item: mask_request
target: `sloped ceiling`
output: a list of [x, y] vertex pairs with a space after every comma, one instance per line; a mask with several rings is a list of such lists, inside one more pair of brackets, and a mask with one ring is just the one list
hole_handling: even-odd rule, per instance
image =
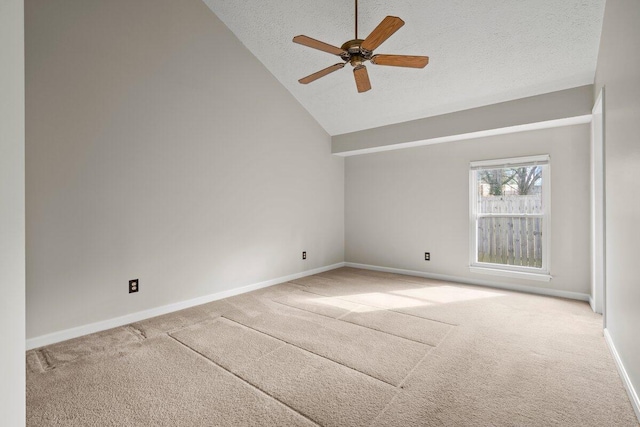
[[364, 39], [386, 15], [399, 16], [407, 23], [375, 52], [430, 56], [430, 64], [424, 69], [408, 69], [367, 64], [373, 89], [365, 93], [357, 93], [350, 65], [308, 85], [298, 84], [298, 79], [340, 61], [338, 57], [292, 43], [293, 36], [303, 34], [337, 46], [354, 37], [354, 2], [346, 0], [313, 1], [309, 0], [203, 0], [242, 42], [318, 121], [330, 135], [337, 135], [471, 108], [593, 83], [595, 73], [605, 0], [399, 0], [393, 1], [359, 0], [359, 36]]

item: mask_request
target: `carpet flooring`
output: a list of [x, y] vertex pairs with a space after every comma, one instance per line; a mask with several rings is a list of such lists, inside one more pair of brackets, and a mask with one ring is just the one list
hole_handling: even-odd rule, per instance
[[27, 352], [27, 426], [550, 426], [639, 426], [602, 334], [601, 316], [594, 314], [586, 303], [352, 268], [342, 268]]

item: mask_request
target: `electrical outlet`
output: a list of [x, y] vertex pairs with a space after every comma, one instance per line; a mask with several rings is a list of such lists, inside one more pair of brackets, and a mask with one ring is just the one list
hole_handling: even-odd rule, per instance
[[129, 293], [139, 292], [139, 279], [129, 280]]
[[425, 261], [430, 261], [430, 252], [425, 252]]
[[305, 260], [307, 259], [307, 255], [306, 251], [303, 251], [302, 254], [302, 259]]

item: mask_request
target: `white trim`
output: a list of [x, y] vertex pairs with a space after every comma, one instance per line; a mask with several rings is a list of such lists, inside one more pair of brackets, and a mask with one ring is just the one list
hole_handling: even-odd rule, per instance
[[395, 150], [415, 147], [455, 141], [465, 140], [497, 135], [551, 128], [581, 124], [591, 123], [591, 114], [585, 115], [553, 120], [494, 129], [473, 132], [462, 134], [432, 138], [424, 140], [414, 141], [361, 149], [331, 153], [334, 155], [344, 157]]
[[520, 166], [539, 165], [548, 164], [550, 161], [550, 157], [547, 153], [543, 155], [527, 156], [522, 157], [498, 159], [475, 161], [470, 162], [471, 169], [503, 168], [507, 168], [511, 166]]
[[552, 278], [552, 276], [548, 274], [542, 273], [527, 272], [518, 270], [511, 271], [506, 269], [500, 268], [486, 268], [475, 265], [469, 267], [471, 272], [474, 273], [507, 277], [525, 279], [539, 281], [549, 282]]
[[223, 291], [188, 300], [170, 304], [110, 319], [76, 327], [32, 338], [26, 340], [26, 350], [29, 350], [97, 332], [125, 325], [146, 319], [196, 306], [275, 285], [308, 276], [346, 266], [344, 262], [335, 264], [301, 272], [241, 287]]
[[[594, 302], [592, 307], [594, 312], [604, 315], [604, 324], [606, 328], [606, 316], [604, 312], [605, 307], [606, 269], [606, 254], [605, 247], [606, 241], [605, 228], [605, 205], [606, 193], [604, 172], [605, 168], [604, 155], [605, 150], [604, 139], [604, 88], [602, 88], [597, 98], [592, 111], [591, 136], [590, 152], [591, 156], [591, 252], [591, 291]], [[598, 125], [601, 127], [596, 134]]]
[[637, 418], [640, 422], [640, 400], [637, 393], [620, 357], [609, 331], [605, 327], [604, 332], [605, 343], [606, 342], [613, 357], [622, 380], [629, 397]]
[[401, 269], [348, 262], [344, 266], [356, 268], [400, 274], [438, 280], [481, 286], [527, 293], [578, 300], [587, 302], [589, 298], [589, 294], [568, 291], [507, 283], [500, 283], [463, 277], [447, 275], [418, 271]]
[[551, 269], [551, 226], [553, 219], [551, 208], [551, 195], [552, 191], [551, 186], [552, 182], [551, 177], [551, 161], [549, 158], [549, 164], [545, 167], [542, 168], [543, 192], [542, 197], [543, 209], [544, 211], [542, 245], [542, 269], [550, 275]]
[[590, 306], [594, 312], [596, 312], [595, 303], [591, 295], [590, 294], [588, 301]]

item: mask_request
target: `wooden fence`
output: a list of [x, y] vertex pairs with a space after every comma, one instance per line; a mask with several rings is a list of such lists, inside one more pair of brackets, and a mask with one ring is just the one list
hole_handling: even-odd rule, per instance
[[[478, 219], [478, 261], [483, 262], [540, 268], [542, 264], [542, 218], [536, 217], [498, 216], [500, 217], [483, 217]], [[480, 198], [479, 206], [481, 213], [504, 214], [510, 214], [517, 215], [522, 213], [533, 214], [542, 214], [541, 196], [537, 195], [528, 195], [526, 196], [489, 196]]]
[[503, 214], [501, 213], [518, 214], [543, 214], [541, 195], [526, 195], [522, 196], [518, 195], [510, 195], [508, 196], [487, 196], [479, 197], [480, 206], [479, 207], [479, 212], [484, 213]]

